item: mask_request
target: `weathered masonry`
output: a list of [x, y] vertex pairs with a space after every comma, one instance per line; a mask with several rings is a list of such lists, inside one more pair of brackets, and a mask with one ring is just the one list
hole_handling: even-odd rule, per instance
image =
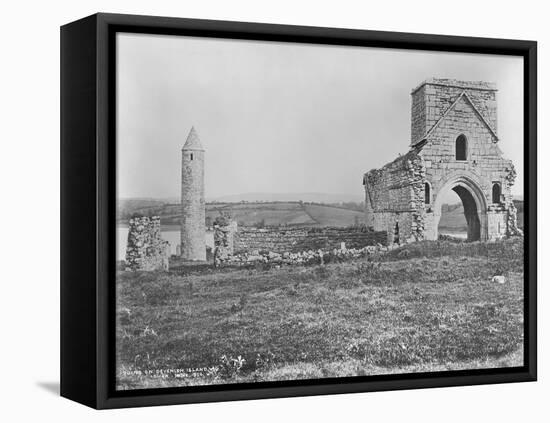
[[474, 82], [432, 78], [422, 83], [412, 91], [411, 130], [410, 151], [380, 169], [371, 170], [364, 175], [363, 181], [366, 197], [366, 217], [367, 225], [387, 232], [389, 242], [395, 243], [437, 239], [443, 196], [450, 190], [455, 191], [462, 201], [468, 228], [468, 240], [494, 240], [521, 233], [517, 226], [515, 207], [512, 200], [511, 190], [516, 174], [512, 162], [504, 158], [498, 145], [497, 122], [496, 85], [486, 82]]
[[169, 266], [169, 243], [161, 238], [161, 234], [160, 217], [156, 216], [151, 218], [147, 217], [135, 217], [129, 220], [128, 237], [126, 255], [126, 270], [135, 271], [141, 270], [143, 271], [168, 270]]
[[241, 227], [234, 234], [234, 249], [235, 253], [266, 250], [277, 253], [306, 251], [311, 250], [328, 250], [346, 248], [359, 248], [379, 244], [386, 244], [386, 232], [375, 232], [371, 229], [363, 227], [349, 227], [341, 228], [337, 227], [307, 228], [302, 227], [294, 228], [251, 228]]
[[246, 253], [256, 255], [260, 252], [265, 251], [278, 254], [287, 253], [296, 253], [308, 251], [324, 251], [354, 249], [361, 249], [368, 246], [386, 245], [386, 231], [377, 231], [364, 227], [347, 227], [343, 228], [331, 227], [318, 228], [314, 227], [290, 227], [286, 228], [274, 227], [264, 228], [240, 227], [233, 221], [228, 221], [223, 225], [214, 225], [214, 233], [215, 253], [216, 257], [223, 260], [235, 254], [242, 254]]
[[192, 261], [206, 261], [206, 251], [205, 234], [206, 230], [205, 219], [204, 171], [204, 159], [205, 151], [201, 143], [198, 134], [193, 126], [182, 149], [181, 201], [182, 212], [181, 225], [181, 243], [180, 250], [182, 259]]

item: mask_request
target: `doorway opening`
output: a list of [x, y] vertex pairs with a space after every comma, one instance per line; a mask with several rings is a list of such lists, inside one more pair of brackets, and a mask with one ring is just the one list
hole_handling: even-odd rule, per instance
[[481, 234], [481, 227], [478, 210], [475, 199], [470, 191], [463, 186], [457, 185], [447, 192], [442, 199], [441, 204], [441, 216], [438, 227], [438, 234], [461, 240], [470, 241], [475, 241], [480, 240]]

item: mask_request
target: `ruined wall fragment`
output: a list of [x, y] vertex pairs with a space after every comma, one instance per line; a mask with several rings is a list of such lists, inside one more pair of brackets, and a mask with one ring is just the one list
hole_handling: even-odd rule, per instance
[[130, 219], [129, 223], [126, 253], [126, 270], [133, 271], [145, 271], [168, 270], [169, 266], [169, 243], [161, 238], [160, 217], [156, 216], [154, 217], [135, 217]]

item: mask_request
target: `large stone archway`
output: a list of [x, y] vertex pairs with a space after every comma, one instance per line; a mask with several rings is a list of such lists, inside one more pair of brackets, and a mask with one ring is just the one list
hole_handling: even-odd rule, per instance
[[424, 229], [425, 239], [432, 240], [438, 239], [438, 228], [441, 217], [441, 210], [443, 203], [443, 199], [450, 190], [454, 191], [459, 197], [462, 203], [467, 224], [467, 241], [487, 240], [488, 236], [487, 229], [488, 218], [487, 213], [487, 203], [483, 191], [477, 182], [463, 175], [450, 177], [434, 195], [433, 207], [427, 209], [424, 221], [425, 225]]
[[386, 231], [388, 244], [437, 239], [444, 193], [454, 190], [462, 200], [467, 222], [469, 240], [493, 241], [522, 233], [517, 226], [516, 210], [511, 189], [515, 181], [516, 173], [512, 162], [504, 158], [498, 145], [499, 139], [496, 129], [496, 86], [490, 83], [430, 78], [412, 91], [411, 116], [411, 139], [409, 151], [379, 169], [373, 169], [364, 174], [366, 224], [377, 230]]

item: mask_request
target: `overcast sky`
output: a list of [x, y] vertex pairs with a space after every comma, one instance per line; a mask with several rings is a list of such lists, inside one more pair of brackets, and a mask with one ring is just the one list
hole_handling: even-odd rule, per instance
[[497, 86], [499, 144], [506, 157], [514, 161], [518, 176], [513, 194], [523, 195], [523, 65], [520, 57], [441, 53], [401, 50], [231, 40], [170, 36], [119, 34], [117, 42], [117, 136], [118, 168], [117, 181], [119, 197], [180, 197], [181, 150], [191, 126], [195, 127], [206, 150], [205, 187], [207, 198], [251, 192], [286, 193], [315, 192], [363, 195], [362, 176], [367, 171], [381, 166], [408, 150], [410, 139], [410, 91], [428, 77], [438, 77], [496, 82]]

